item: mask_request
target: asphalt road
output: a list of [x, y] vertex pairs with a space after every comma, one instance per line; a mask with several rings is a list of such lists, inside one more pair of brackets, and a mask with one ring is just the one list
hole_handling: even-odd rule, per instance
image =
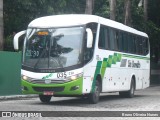
[[[53, 97], [50, 103], [45, 104], [40, 102], [39, 98], [19, 98], [3, 100], [0, 100], [0, 111], [50, 111], [97, 111], [97, 113], [100, 111], [149, 111], [160, 111], [160, 90], [160, 86], [153, 86], [146, 89], [138, 91], [136, 91], [135, 96], [134, 98], [120, 98], [118, 94], [119, 93], [106, 93], [101, 94], [100, 100], [98, 104], [89, 104], [87, 99], [78, 98], [74, 97]], [[140, 116], [138, 117], [134, 117], [136, 118], [130, 117], [115, 118], [113, 119], [119, 120], [123, 119], [128, 120], [128, 119], [132, 119], [137, 120]], [[159, 117], [152, 118], [148, 117], [142, 117], [142, 119], [148, 120], [152, 119], [153, 120], [159, 120], [160, 118], [160, 112], [159, 113]], [[97, 119], [101, 119], [102, 120], [107, 118], [100, 117], [102, 118], [96, 117], [92, 118], [90, 117], [86, 117], [85, 116], [85, 120]], [[73, 118], [65, 118], [71, 120], [74, 119], [84, 119], [84, 118], [75, 117]], [[49, 119], [54, 119], [52, 118], [33, 118], [36, 119], [44, 119], [42, 120]], [[60, 116], [55, 118], [60, 120], [65, 119]], [[114, 118], [110, 117], [106, 119], [109, 120], [114, 120], [112, 119]], [[86, 113], [90, 116], [93, 116], [89, 114], [93, 114], [94, 113]], [[11, 118], [17, 120], [22, 118]], [[114, 112], [112, 113], [116, 114], [118, 113]]]

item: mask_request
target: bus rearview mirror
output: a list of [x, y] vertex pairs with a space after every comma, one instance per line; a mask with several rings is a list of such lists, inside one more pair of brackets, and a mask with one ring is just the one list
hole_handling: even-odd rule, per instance
[[26, 30], [19, 32], [14, 36], [13, 43], [13, 45], [15, 50], [19, 50], [19, 39], [22, 35], [26, 34]]
[[86, 29], [87, 35], [87, 48], [92, 48], [93, 38], [93, 34], [90, 28], [88, 28]]

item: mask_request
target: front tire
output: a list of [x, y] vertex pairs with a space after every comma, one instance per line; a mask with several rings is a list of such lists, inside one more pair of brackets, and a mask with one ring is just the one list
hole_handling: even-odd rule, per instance
[[98, 80], [97, 79], [94, 90], [93, 92], [89, 94], [89, 102], [92, 104], [94, 104], [98, 103], [100, 96], [100, 84]]
[[132, 78], [131, 82], [130, 89], [129, 91], [121, 92], [119, 92], [120, 97], [129, 98], [133, 98], [134, 97], [135, 87], [135, 82], [133, 78]]
[[46, 95], [39, 95], [39, 98], [41, 102], [45, 103], [49, 103], [51, 99], [52, 96]]

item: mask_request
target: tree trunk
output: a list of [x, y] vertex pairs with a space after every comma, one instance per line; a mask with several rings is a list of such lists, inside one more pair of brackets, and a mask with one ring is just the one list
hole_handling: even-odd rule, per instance
[[131, 26], [131, 0], [125, 0], [125, 17], [124, 24], [130, 26]]
[[143, 4], [143, 0], [140, 0], [138, 6], [139, 7], [141, 7]]
[[86, 5], [85, 14], [92, 14], [93, 6], [93, 0], [86, 0]]
[[0, 50], [3, 50], [3, 0], [0, 0]]
[[144, 0], [144, 20], [147, 21], [148, 19], [148, 0]]
[[109, 0], [110, 6], [110, 18], [111, 20], [115, 20], [116, 18], [116, 0]]

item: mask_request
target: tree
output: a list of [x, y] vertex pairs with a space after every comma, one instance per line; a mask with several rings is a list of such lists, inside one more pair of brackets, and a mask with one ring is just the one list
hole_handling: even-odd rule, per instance
[[124, 24], [130, 26], [131, 26], [131, 0], [125, 0], [125, 17]]
[[148, 19], [148, 0], [144, 0], [144, 20], [147, 21]]
[[[4, 50], [14, 50], [10, 47], [13, 47], [13, 33], [16, 32], [26, 29], [29, 22], [38, 17], [50, 15], [61, 14], [71, 14], [78, 13], [83, 14], [85, 9], [85, 13], [89, 14], [93, 14], [107, 18], [110, 18], [110, 14], [111, 15], [113, 15], [110, 19], [113, 19], [119, 22], [124, 23], [130, 26], [132, 25], [132, 27], [141, 31], [144, 31], [149, 35], [151, 48], [155, 48], [156, 45], [160, 47], [160, 15], [158, 11], [159, 11], [160, 5], [160, 0], [14, 0], [14, 2], [11, 2], [11, 0], [0, 0], [1, 1], [3, 1], [3, 5], [1, 2], [0, 4], [3, 8], [3, 14], [0, 14], [1, 15], [0, 20], [0, 31], [1, 35], [0, 36], [3, 37], [3, 29], [2, 24], [4, 27]], [[3, 38], [1, 39], [0, 37], [0, 45], [3, 45]], [[142, 7], [137, 7], [139, 2]], [[4, 25], [1, 18], [2, 16], [4, 19]], [[147, 19], [146, 23], [143, 19]], [[113, 6], [111, 8], [111, 2]], [[153, 55], [152, 50], [151, 53]]]
[[34, 19], [39, 17], [51, 15], [64, 14], [84, 13], [86, 0], [22, 0], [15, 0], [14, 2], [10, 2], [10, 0], [5, 0], [3, 1], [4, 7], [3, 13], [4, 23], [4, 40], [5, 38], [4, 50], [13, 50], [13, 34], [19, 32], [19, 31], [27, 29], [27, 25]]
[[0, 0], [0, 50], [3, 50], [3, 0]]
[[111, 20], [115, 20], [116, 18], [116, 0], [109, 0], [110, 6], [110, 18]]
[[138, 5], [139, 7], [143, 6], [144, 18], [145, 21], [149, 20], [148, 19], [148, 0], [140, 0]]
[[85, 14], [92, 14], [93, 8], [93, 2], [94, 4], [93, 0], [86, 0], [86, 5]]

